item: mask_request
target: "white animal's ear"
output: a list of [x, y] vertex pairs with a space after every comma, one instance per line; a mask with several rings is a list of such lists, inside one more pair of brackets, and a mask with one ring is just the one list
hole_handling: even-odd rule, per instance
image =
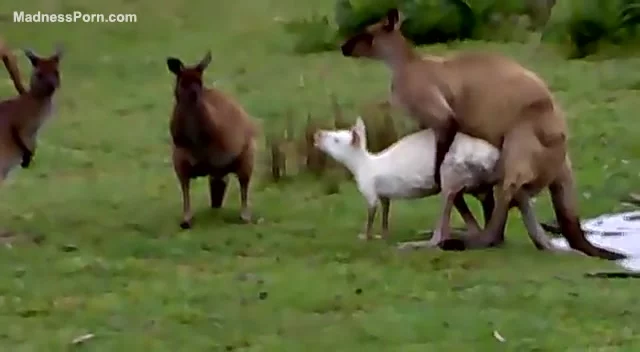
[[360, 147], [361, 140], [360, 133], [355, 130], [351, 130], [352, 139], [351, 140], [351, 145], [354, 147]]
[[366, 132], [366, 128], [363, 120], [362, 117], [358, 116], [354, 125], [352, 129], [362, 136], [365, 136]]

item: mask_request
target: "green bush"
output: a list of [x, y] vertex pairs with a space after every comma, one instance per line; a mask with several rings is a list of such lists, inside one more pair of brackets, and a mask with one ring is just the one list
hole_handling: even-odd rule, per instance
[[[513, 40], [530, 29], [543, 29], [542, 40], [560, 43], [569, 49], [568, 55], [573, 58], [581, 58], [594, 53], [603, 48], [613, 46], [624, 49], [639, 41], [635, 38], [640, 31], [640, 0], [564, 0], [556, 5], [556, 0], [336, 0], [333, 23], [325, 16], [315, 15], [308, 19], [293, 21], [285, 24], [285, 30], [295, 36], [294, 51], [298, 53], [307, 53], [334, 50], [340, 41], [382, 18], [390, 8], [399, 8], [405, 17], [402, 27], [403, 34], [417, 45], [448, 42], [456, 40], [474, 39], [483, 40]], [[525, 29], [521, 20], [524, 15], [529, 18], [529, 25]]]
[[315, 15], [307, 19], [292, 21], [285, 24], [285, 30], [296, 37], [293, 50], [298, 53], [310, 53], [336, 49], [338, 41], [361, 30], [368, 25], [377, 22], [390, 8], [399, 8], [406, 17], [401, 28], [406, 37], [418, 45], [469, 39], [497, 39], [499, 33], [515, 33], [512, 27], [518, 25], [511, 20], [513, 16], [527, 12], [527, 3], [544, 1], [545, 3], [551, 0], [530, 0], [524, 2], [520, 0], [336, 0], [334, 10], [334, 24], [325, 16]]
[[352, 34], [377, 21], [391, 8], [395, 7], [400, 9], [405, 16], [402, 29], [404, 35], [418, 45], [447, 42], [455, 40], [474, 39], [491, 39], [493, 33], [497, 32], [506, 25], [513, 26], [507, 19], [514, 15], [525, 13], [526, 7], [521, 0], [350, 0], [337, 0], [335, 18], [341, 36]]
[[343, 37], [356, 33], [366, 26], [375, 23], [386, 14], [389, 9], [394, 8], [399, 8], [402, 4], [402, 0], [337, 0], [335, 4], [334, 18], [338, 28], [338, 34]]
[[624, 46], [637, 42], [636, 36], [640, 25], [640, 0], [593, 0], [589, 1], [575, 1], [563, 10], [567, 13], [554, 20], [543, 37], [547, 40], [569, 45], [569, 58], [581, 58], [595, 53], [602, 47], [607, 45]]

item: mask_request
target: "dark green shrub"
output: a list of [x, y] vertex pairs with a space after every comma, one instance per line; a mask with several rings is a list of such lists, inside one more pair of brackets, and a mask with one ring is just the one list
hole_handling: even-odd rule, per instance
[[335, 6], [335, 10], [334, 14], [336, 23], [338, 27], [338, 34], [343, 37], [353, 34], [361, 30], [368, 25], [375, 23], [386, 14], [388, 10], [395, 7], [402, 8], [402, 0], [337, 0]]
[[544, 38], [553, 41], [558, 41], [563, 44], [569, 44], [569, 58], [581, 58], [595, 53], [605, 44], [620, 46], [631, 44], [637, 41], [636, 36], [640, 23], [640, 0], [594, 0], [586, 2], [575, 1], [570, 8], [566, 9], [568, 13], [565, 17], [553, 24], [549, 29], [553, 33], [545, 33]]
[[405, 16], [402, 28], [403, 34], [417, 45], [447, 42], [457, 40], [473, 39], [496, 40], [509, 40], [520, 34], [526, 34], [526, 28], [518, 30], [522, 25], [519, 16], [541, 13], [542, 20], [536, 22], [546, 21], [555, 0], [336, 0], [334, 10], [334, 21], [332, 25], [327, 17], [315, 15], [310, 18], [286, 23], [285, 30], [295, 36], [294, 51], [298, 53], [309, 53], [336, 49], [340, 40], [361, 30], [368, 25], [376, 22], [386, 14], [389, 9], [398, 8]]
[[406, 18], [402, 25], [402, 30], [405, 36], [418, 45], [425, 44], [442, 43], [454, 40], [462, 40], [472, 38], [475, 29], [477, 25], [473, 12], [466, 2], [462, 0], [416, 0], [411, 2], [407, 1], [403, 10], [406, 14]]
[[625, 1], [624, 7], [621, 11], [621, 23], [622, 27], [626, 30], [631, 38], [635, 37], [640, 27], [640, 0], [632, 0], [630, 1]]
[[350, 0], [337, 0], [335, 8], [335, 21], [338, 26], [339, 34], [343, 37], [361, 30], [367, 25], [374, 23], [380, 19], [389, 9], [395, 7], [399, 8], [405, 17], [402, 27], [403, 34], [417, 45], [448, 42], [453, 40], [476, 39], [490, 39], [491, 33], [509, 23], [508, 19], [511, 15], [525, 13], [526, 5], [520, 0]]

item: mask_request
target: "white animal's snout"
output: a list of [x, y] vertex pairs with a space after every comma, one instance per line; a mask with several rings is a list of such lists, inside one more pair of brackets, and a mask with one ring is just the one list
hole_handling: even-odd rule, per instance
[[318, 148], [321, 147], [324, 133], [320, 130], [319, 130], [315, 132], [313, 136], [313, 143], [314, 147]]

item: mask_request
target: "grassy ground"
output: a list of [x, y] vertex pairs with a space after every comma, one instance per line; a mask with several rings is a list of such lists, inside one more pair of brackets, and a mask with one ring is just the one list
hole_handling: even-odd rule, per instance
[[[211, 48], [215, 59], [205, 75], [209, 82], [235, 95], [266, 128], [278, 128], [287, 109], [292, 109], [302, 122], [307, 113], [329, 117], [328, 92], [335, 92], [347, 110], [386, 93], [389, 75], [381, 65], [344, 59], [336, 53], [301, 57], [290, 54], [290, 41], [276, 20], [330, 9], [333, 3], [319, 0], [224, 1], [116, 0], [93, 5], [81, 0], [23, 0], [20, 9], [27, 11], [114, 13], [137, 13], [138, 24], [22, 24], [2, 23], [2, 35], [15, 47], [32, 46], [38, 53], [49, 54], [58, 39], [67, 45], [57, 117], [41, 133], [40, 145], [32, 169], [17, 171], [1, 191], [0, 221], [4, 227], [45, 238], [42, 243], [16, 242], [0, 251], [0, 351], [63, 351], [75, 337], [92, 332], [96, 337], [78, 348], [89, 351], [206, 351], [225, 350], [250, 351], [492, 351], [632, 351], [640, 348], [637, 296], [640, 291], [633, 281], [602, 281], [581, 278], [585, 271], [613, 266], [600, 260], [538, 253], [528, 241], [516, 213], [510, 220], [507, 249], [467, 253], [396, 253], [388, 243], [362, 243], [355, 238], [365, 219], [364, 203], [351, 183], [344, 183], [339, 194], [326, 196], [319, 182], [302, 181], [276, 187], [256, 180], [252, 195], [254, 211], [265, 220], [259, 225], [237, 225], [239, 202], [235, 182], [228, 195], [225, 209], [215, 212], [208, 209], [204, 179], [194, 189], [195, 227], [191, 232], [179, 231], [180, 193], [169, 162], [168, 125], [173, 79], [165, 67], [165, 57], [175, 55], [192, 64]], [[636, 138], [640, 83], [640, 59], [565, 62], [553, 53], [529, 45], [473, 43], [460, 46], [488, 48], [511, 54], [547, 78], [568, 112], [572, 133], [572, 155], [579, 185], [581, 214], [585, 217], [619, 209], [618, 197], [638, 186], [640, 139]], [[433, 226], [439, 203], [434, 199], [392, 204], [393, 241], [415, 238], [415, 231]], [[547, 195], [538, 198], [537, 209], [542, 220], [551, 216]], [[0, 97], [15, 94], [3, 73]], [[507, 339], [502, 344], [492, 336], [494, 329]], [[20, 56], [21, 69], [28, 71], [27, 60]]]

